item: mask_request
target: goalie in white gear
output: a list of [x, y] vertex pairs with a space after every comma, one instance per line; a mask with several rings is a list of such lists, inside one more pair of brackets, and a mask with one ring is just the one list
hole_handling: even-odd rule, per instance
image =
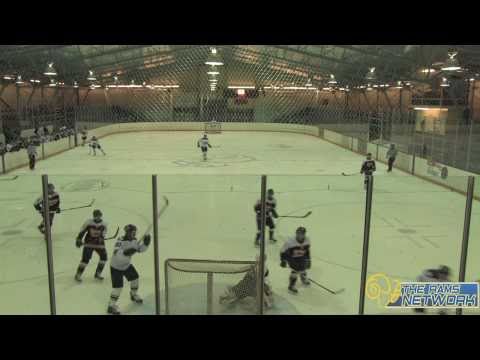
[[206, 134], [204, 134], [204, 136], [200, 139], [199, 139], [197, 143], [197, 147], [201, 148], [201, 149], [203, 156], [203, 160], [207, 160], [207, 156], [208, 148], [210, 148], [212, 147], [209, 142], [209, 140]]
[[[224, 305], [227, 304], [232, 305], [248, 298], [252, 299], [256, 302], [257, 290], [257, 276], [259, 269], [259, 257], [257, 254], [256, 261], [256, 265], [252, 265], [251, 267], [242, 279], [235, 286], [228, 286], [223, 296], [220, 296], [219, 302]], [[267, 277], [269, 272], [265, 263], [264, 270], [264, 306], [270, 309], [273, 305], [273, 294], [270, 286], [267, 282]], [[266, 262], [266, 255], [265, 260]]]

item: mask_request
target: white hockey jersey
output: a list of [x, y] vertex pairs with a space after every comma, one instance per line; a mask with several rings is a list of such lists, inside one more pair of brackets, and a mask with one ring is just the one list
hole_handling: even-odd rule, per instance
[[201, 138], [198, 142], [197, 144], [202, 148], [212, 147], [211, 146], [209, 143], [209, 140], [205, 138]]
[[131, 240], [124, 240], [124, 237], [120, 237], [117, 241], [114, 248], [113, 255], [111, 259], [111, 267], [117, 270], [124, 271], [130, 266], [131, 262], [131, 256], [124, 255], [124, 251], [128, 249], [135, 248], [138, 252], [142, 252], [146, 251], [148, 247], [144, 243], [139, 241], [135, 239]]

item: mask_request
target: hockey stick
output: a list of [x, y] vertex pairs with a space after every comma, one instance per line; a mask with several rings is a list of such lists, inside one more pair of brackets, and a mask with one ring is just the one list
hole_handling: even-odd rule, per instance
[[346, 289], [342, 288], [336, 291], [334, 291], [318, 283], [310, 278], [309, 279], [310, 281], [316, 285], [327, 291], [332, 294], [336, 295], [343, 292]]
[[84, 208], [86, 208], [90, 207], [94, 204], [95, 200], [96, 199], [92, 199], [92, 201], [87, 205], [76, 207], [68, 208], [66, 209], [62, 209], [61, 212], [63, 212], [73, 210]]
[[18, 175], [15, 176], [11, 178], [0, 178], [0, 181], [12, 181], [17, 179], [18, 177]]
[[117, 237], [119, 232], [119, 227], [117, 227], [117, 229], [114, 235], [110, 237], [103, 239], [105, 240], [109, 240], [113, 239]]
[[350, 176], [357, 175], [357, 173], [351, 173], [349, 174], [342, 172], [342, 175], [345, 176]]
[[[165, 196], [163, 196], [164, 202], [165, 202], [161, 209], [159, 210], [157, 218], [160, 218], [163, 213], [164, 213], [167, 208], [169, 204], [169, 199]], [[146, 235], [151, 231], [153, 227], [153, 223], [147, 227], [147, 228], [142, 238]]]
[[305, 215], [301, 216], [291, 216], [287, 215], [283, 216], [279, 216], [279, 218], [305, 218], [311, 215], [312, 213], [312, 211], [308, 211]]

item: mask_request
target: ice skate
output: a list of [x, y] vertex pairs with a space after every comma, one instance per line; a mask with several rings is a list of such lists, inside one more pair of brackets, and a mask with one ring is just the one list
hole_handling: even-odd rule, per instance
[[132, 301], [138, 304], [142, 304], [143, 303], [143, 299], [137, 294], [132, 294], [131, 292], [130, 296], [131, 300]]
[[117, 305], [110, 305], [107, 310], [108, 315], [109, 314], [116, 315], [120, 315], [120, 311], [118, 309]]
[[96, 280], [103, 281], [104, 279], [103, 275], [102, 277], [101, 274], [96, 273], [94, 277]]

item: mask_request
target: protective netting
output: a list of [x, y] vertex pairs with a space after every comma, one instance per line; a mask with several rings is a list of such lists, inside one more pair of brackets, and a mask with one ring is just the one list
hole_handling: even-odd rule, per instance
[[[0, 96], [0, 142], [13, 144], [19, 136], [32, 136], [34, 128], [51, 127], [57, 132], [63, 127], [80, 129], [97, 127], [111, 123], [162, 122], [211, 122], [274, 123], [312, 125], [363, 141], [386, 145], [395, 143], [399, 151], [465, 170], [480, 172], [480, 126], [474, 117], [479, 115], [470, 107], [474, 99], [479, 97], [478, 80], [449, 79], [450, 87], [440, 89], [436, 84], [425, 88], [423, 82], [409, 82], [418, 76], [418, 67], [407, 68], [401, 58], [420, 56], [422, 66], [426, 63], [423, 52], [421, 56], [413, 50], [405, 54], [400, 47], [396, 56], [368, 56], [386, 46], [289, 45], [285, 46], [245, 45], [206, 46], [182, 45], [100, 45], [82, 46], [7, 48], [0, 55], [5, 61], [11, 56], [13, 73], [18, 73], [18, 68], [27, 58], [29, 62], [22, 72], [23, 82], [17, 83], [15, 77], [3, 77], [4, 84]], [[87, 73], [77, 73], [86, 66], [63, 65], [54, 84], [48, 77], [37, 78], [45, 64], [43, 54], [52, 52], [71, 63], [92, 55], [87, 62], [95, 74], [96, 81], [87, 81]], [[449, 108], [438, 116], [420, 110], [426, 107]], [[217, 52], [215, 57], [222, 65], [207, 65], [213, 47]], [[375, 79], [367, 79], [366, 74], [375, 66]], [[35, 69], [30, 62], [40, 59], [42, 69]], [[446, 51], [437, 46], [430, 50]], [[22, 56], [26, 52], [33, 55]]]
[[204, 314], [214, 315], [223, 314], [254, 314], [258, 313], [257, 295], [257, 280], [256, 263], [252, 261], [228, 261], [181, 259], [167, 259], [165, 263], [165, 293], [166, 313], [171, 315]]

